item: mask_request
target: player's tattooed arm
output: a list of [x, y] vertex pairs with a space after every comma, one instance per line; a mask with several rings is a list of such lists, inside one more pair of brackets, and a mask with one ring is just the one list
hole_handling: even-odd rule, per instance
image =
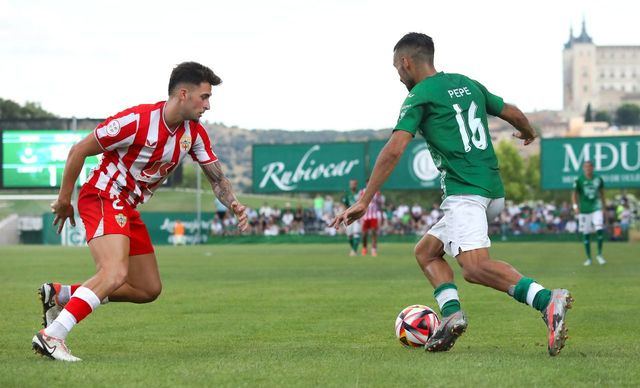
[[231, 204], [237, 200], [233, 191], [231, 183], [222, 171], [222, 167], [219, 161], [201, 166], [206, 176], [210, 183], [215, 195], [227, 208], [231, 208]]
[[233, 191], [231, 183], [226, 177], [223, 172], [220, 162], [217, 161], [206, 165], [202, 165], [201, 167], [210, 183], [215, 195], [220, 201], [222, 203], [235, 214], [238, 220], [238, 228], [242, 231], [246, 231], [248, 224], [248, 218], [245, 212], [246, 208], [245, 206], [239, 203]]

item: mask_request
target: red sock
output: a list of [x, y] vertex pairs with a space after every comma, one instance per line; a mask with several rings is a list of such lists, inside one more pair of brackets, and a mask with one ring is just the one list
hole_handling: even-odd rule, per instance
[[72, 314], [78, 324], [82, 320], [100, 305], [100, 300], [91, 290], [85, 287], [81, 287], [71, 298], [69, 302], [65, 305], [65, 310]]

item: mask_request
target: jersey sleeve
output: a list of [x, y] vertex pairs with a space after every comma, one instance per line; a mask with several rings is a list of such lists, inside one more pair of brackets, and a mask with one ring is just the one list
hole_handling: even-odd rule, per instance
[[126, 110], [107, 119], [98, 125], [94, 130], [94, 135], [102, 148], [106, 151], [111, 151], [118, 148], [130, 146], [134, 141], [138, 129], [139, 119], [139, 114], [135, 113], [130, 110]]
[[580, 182], [579, 178], [576, 178], [573, 183], [573, 187], [574, 191], [580, 192]]
[[605, 187], [605, 183], [602, 177], [598, 177], [600, 182], [600, 186], [599, 189], [604, 189]]
[[209, 164], [217, 161], [218, 159], [217, 155], [213, 152], [211, 141], [205, 129], [201, 124], [197, 123], [195, 133], [195, 138], [193, 139], [192, 146], [189, 153], [193, 160], [197, 162], [202, 165]]
[[418, 131], [426, 110], [425, 104], [414, 94], [410, 93], [402, 105], [397, 123], [394, 129], [394, 131], [400, 130], [408, 132], [415, 136]]
[[476, 84], [483, 94], [485, 98], [486, 109], [487, 113], [493, 116], [497, 116], [501, 113], [504, 106], [503, 98], [493, 94], [487, 90], [487, 88], [478, 81], [471, 80]]

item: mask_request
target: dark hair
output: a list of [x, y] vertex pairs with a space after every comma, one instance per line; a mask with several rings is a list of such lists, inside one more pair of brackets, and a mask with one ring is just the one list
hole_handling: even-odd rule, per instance
[[181, 83], [186, 83], [196, 85], [196, 86], [203, 82], [207, 82], [213, 86], [220, 85], [222, 81], [210, 68], [195, 62], [183, 62], [175, 67], [172, 72], [170, 78], [168, 89], [170, 95], [177, 85]]
[[394, 52], [402, 50], [410, 51], [409, 55], [415, 60], [426, 62], [433, 65], [434, 51], [434, 44], [432, 38], [422, 33], [411, 32], [405, 35], [398, 41], [394, 47]]

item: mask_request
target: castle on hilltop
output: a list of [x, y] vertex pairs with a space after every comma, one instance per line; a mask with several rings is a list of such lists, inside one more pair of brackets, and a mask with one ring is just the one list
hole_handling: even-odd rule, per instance
[[563, 55], [563, 110], [570, 116], [584, 115], [588, 105], [591, 105], [592, 112], [601, 111], [613, 111], [622, 104], [633, 103], [640, 105], [640, 46], [597, 46], [587, 32], [585, 23], [583, 19], [581, 32], [578, 36], [574, 36], [572, 27], [570, 30], [569, 39], [564, 46]]

